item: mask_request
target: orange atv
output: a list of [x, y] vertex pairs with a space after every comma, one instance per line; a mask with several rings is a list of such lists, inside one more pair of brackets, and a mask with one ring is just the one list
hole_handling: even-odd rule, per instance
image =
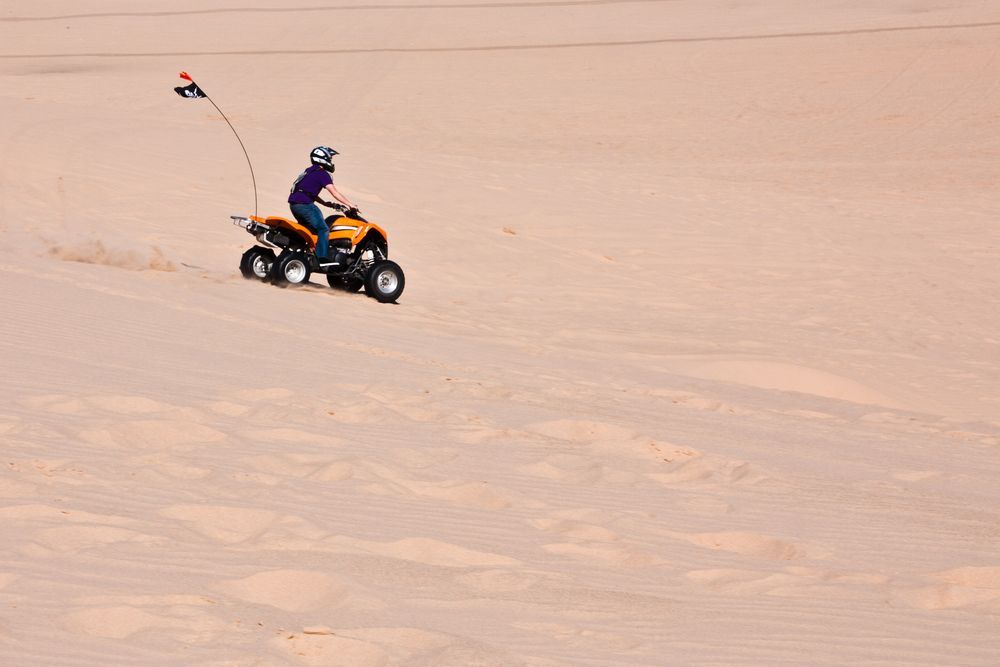
[[[254, 236], [261, 245], [256, 245], [244, 252], [240, 264], [240, 270], [244, 278], [266, 280], [278, 285], [307, 283], [312, 272], [325, 273], [330, 287], [356, 292], [363, 287], [368, 295], [383, 303], [396, 301], [403, 291], [405, 280], [403, 272], [399, 265], [388, 259], [387, 235], [384, 229], [364, 219], [354, 208], [344, 214], [335, 214], [325, 218], [330, 230], [329, 241], [331, 250], [345, 253], [346, 260], [339, 266], [320, 267], [314, 253], [317, 236], [310, 230], [296, 221], [279, 217], [231, 216], [233, 222]], [[277, 256], [272, 248], [281, 250]]]

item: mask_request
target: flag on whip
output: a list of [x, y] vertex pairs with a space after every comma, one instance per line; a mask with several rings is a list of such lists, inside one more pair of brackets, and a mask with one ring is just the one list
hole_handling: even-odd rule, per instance
[[254, 214], [256, 217], [258, 213], [257, 206], [257, 193], [255, 179], [251, 161], [244, 145], [238, 134], [226, 115], [220, 109], [207, 93], [196, 84], [191, 76], [186, 72], [179, 72], [180, 78], [190, 82], [188, 86], [178, 86], [173, 89], [179, 96], [189, 99], [207, 99], [220, 114], [229, 126], [240, 145], [243, 151], [250, 170], [254, 193]]
[[191, 98], [206, 98], [207, 96], [197, 85], [186, 72], [181, 72], [179, 76], [183, 79], [187, 80], [191, 82], [188, 86], [174, 88], [175, 92], [182, 97]]

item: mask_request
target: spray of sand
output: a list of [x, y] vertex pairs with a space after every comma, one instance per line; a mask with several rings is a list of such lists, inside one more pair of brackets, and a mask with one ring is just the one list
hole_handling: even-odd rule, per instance
[[145, 252], [108, 247], [99, 240], [90, 240], [73, 244], [56, 244], [49, 247], [48, 254], [53, 257], [65, 261], [112, 266], [129, 270], [140, 271], [150, 270], [172, 272], [177, 270], [176, 265], [163, 255], [161, 250], [156, 247], [151, 247]]

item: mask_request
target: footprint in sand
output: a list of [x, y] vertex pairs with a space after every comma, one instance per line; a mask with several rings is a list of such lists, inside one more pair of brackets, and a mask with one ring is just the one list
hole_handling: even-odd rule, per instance
[[140, 396], [120, 395], [103, 395], [89, 397], [84, 400], [93, 408], [119, 414], [142, 414], [161, 413], [176, 409], [175, 406]]
[[268, 605], [288, 612], [300, 612], [321, 609], [327, 610], [342, 605], [348, 597], [348, 587], [345, 582], [331, 575], [315, 571], [288, 569], [280, 569], [259, 572], [244, 578], [221, 582], [214, 587], [218, 591], [247, 602]]
[[521, 566], [521, 561], [499, 554], [479, 551], [428, 538], [407, 538], [392, 542], [380, 542], [364, 540], [343, 536], [335, 536], [323, 541], [324, 546], [334, 551], [352, 553], [366, 553], [444, 567], [504, 567]]
[[368, 492], [379, 495], [408, 495], [444, 501], [462, 506], [493, 510], [501, 510], [513, 505], [509, 493], [483, 480], [420, 480], [405, 476], [397, 470], [368, 461], [358, 462], [351, 475], [356, 479], [371, 482], [363, 488]]
[[709, 549], [777, 561], [797, 560], [807, 558], [822, 558], [828, 555], [822, 548], [791, 542], [756, 533], [736, 531], [728, 532], [686, 533], [666, 532], [667, 536], [683, 540], [695, 545]]
[[927, 576], [932, 583], [926, 586], [893, 591], [892, 598], [906, 605], [927, 610], [940, 610], [964, 607], [1000, 601], [1000, 566], [968, 566], [935, 573]]
[[918, 482], [930, 479], [940, 478], [943, 474], [941, 471], [925, 470], [900, 470], [892, 473], [893, 478], [900, 481], [913, 482]]
[[272, 511], [248, 508], [204, 505], [175, 505], [160, 510], [160, 515], [180, 522], [197, 533], [212, 540], [228, 544], [243, 542], [261, 535], [276, 522], [278, 515]]
[[557, 580], [561, 583], [565, 583], [557, 573], [547, 572], [526, 572], [522, 570], [498, 569], [486, 569], [462, 573], [455, 577], [456, 582], [478, 591], [494, 593], [531, 590], [549, 581]]
[[791, 587], [801, 583], [801, 578], [784, 572], [778, 572], [721, 568], [715, 569], [704, 569], [689, 571], [684, 575], [688, 580], [700, 585], [716, 593], [737, 594], [758, 594], [767, 593], [780, 587]]
[[[387, 654], [387, 662], [371, 664], [412, 665], [451, 667], [506, 667], [526, 664], [523, 659], [498, 646], [492, 646], [475, 640], [409, 627], [391, 627], [387, 628], [361, 628], [337, 631], [336, 636], [365, 642], [378, 647]], [[323, 662], [323, 665], [343, 663]], [[369, 664], [357, 662], [352, 664]]]
[[916, 426], [916, 419], [910, 416], [894, 412], [886, 411], [880, 411], [863, 414], [860, 418], [861, 421], [872, 423], [887, 424], [893, 424], [911, 426]]
[[0, 524], [27, 523], [37, 526], [44, 522], [72, 523], [77, 524], [82, 523], [119, 526], [135, 524], [134, 520], [122, 516], [98, 514], [83, 511], [51, 506], [38, 503], [0, 507]]
[[206, 406], [212, 412], [226, 416], [233, 417], [238, 417], [246, 414], [251, 410], [248, 406], [238, 403], [227, 401], [217, 401], [211, 403]]
[[[446, 664], [443, 658], [451, 649], [461, 644], [463, 640], [446, 634], [410, 627], [388, 627], [386, 628], [360, 628], [340, 633], [357, 639], [377, 644], [390, 653], [390, 660], [395, 664], [417, 664], [421, 665]], [[486, 664], [474, 660], [463, 664]]]
[[666, 485], [673, 485], [689, 483], [699, 483], [729, 485], [735, 484], [761, 486], [772, 485], [778, 482], [749, 462], [726, 459], [712, 456], [695, 456], [686, 459], [678, 455], [674, 463], [663, 470], [649, 473], [648, 477]]
[[346, 444], [344, 440], [319, 431], [306, 431], [299, 429], [285, 427], [283, 428], [260, 428], [241, 432], [240, 436], [243, 440], [273, 444], [303, 444], [327, 447], [338, 447]]
[[722, 498], [702, 494], [678, 499], [677, 504], [678, 508], [692, 515], [698, 515], [708, 517], [715, 517], [729, 515], [736, 511], [736, 507]]
[[557, 534], [565, 538], [583, 541], [613, 542], [621, 538], [618, 534], [602, 526], [572, 520], [555, 518], [542, 518], [529, 521], [532, 526], [543, 531]]
[[616, 444], [637, 439], [641, 437], [639, 433], [624, 427], [609, 423], [583, 420], [554, 420], [533, 424], [527, 427], [528, 431], [546, 436], [554, 439], [580, 443], [612, 443]]
[[126, 463], [139, 471], [135, 476], [136, 481], [152, 481], [172, 479], [191, 480], [203, 479], [212, 475], [213, 469], [177, 462], [171, 453], [164, 454], [156, 453], [127, 458]]
[[141, 396], [129, 395], [118, 395], [70, 396], [54, 394], [23, 398], [19, 402], [24, 406], [36, 410], [68, 415], [93, 415], [95, 410], [117, 414], [148, 414], [165, 412], [176, 409], [175, 406]]
[[[158, 631], [186, 641], [197, 641], [209, 636], [217, 636], [228, 629], [223, 621], [195, 608], [187, 607], [172, 608], [172, 614], [152, 613], [139, 607], [128, 605], [94, 607], [77, 610], [64, 615], [60, 621], [62, 626], [73, 633], [111, 639], [125, 639], [139, 632], [149, 632]], [[158, 606], [158, 611], [164, 607]]]
[[435, 403], [430, 399], [427, 393], [422, 393], [415, 395], [408, 393], [402, 393], [382, 387], [368, 388], [364, 394], [370, 401], [397, 419], [400, 415], [412, 421], [423, 423], [431, 422], [436, 423], [442, 423], [453, 420], [456, 415], [451, 411], [442, 412], [434, 408]]
[[666, 564], [666, 560], [652, 553], [633, 545], [625, 544], [582, 543], [550, 543], [540, 547], [547, 553], [580, 560], [605, 562], [620, 567], [649, 567]]
[[503, 510], [513, 505], [506, 493], [485, 481], [448, 480], [429, 482], [410, 480], [402, 483], [409, 492], [422, 497], [445, 501], [460, 506], [491, 510]]
[[338, 404], [336, 409], [327, 410], [327, 416], [337, 422], [347, 424], [374, 424], [391, 422], [396, 416], [391, 410], [379, 403], [371, 401]]
[[349, 479], [354, 475], [355, 466], [353, 462], [341, 460], [335, 460], [321, 466], [308, 476], [309, 478], [317, 481], [332, 482], [341, 481]]
[[691, 392], [665, 389], [653, 389], [648, 393], [652, 396], [669, 399], [671, 404], [701, 411], [720, 412], [744, 416], [760, 416], [761, 412], [748, 409], [729, 403], [705, 397]]
[[15, 432], [22, 424], [22, 420], [16, 416], [10, 415], [0, 415], [0, 436], [4, 436]]
[[99, 447], [125, 449], [146, 448], [175, 449], [179, 447], [219, 443], [226, 440], [228, 436], [222, 432], [204, 425], [183, 420], [137, 420], [109, 424], [105, 426], [85, 429], [79, 433], [79, 438], [88, 444]]
[[242, 402], [259, 403], [272, 403], [282, 401], [288, 401], [295, 398], [295, 392], [284, 388], [260, 388], [240, 390], [233, 393], [232, 397]]
[[571, 484], [583, 485], [606, 484], [631, 484], [637, 481], [640, 476], [634, 473], [611, 469], [599, 463], [595, 462], [592, 458], [573, 454], [556, 454], [547, 457], [536, 463], [520, 466], [517, 471], [531, 476], [554, 480]]
[[786, 597], [805, 596], [852, 599], [881, 595], [876, 588], [888, 582], [888, 576], [871, 573], [840, 571], [792, 566], [788, 566], [779, 571], [718, 568], [688, 571], [685, 575], [686, 579], [717, 593], [741, 595], [771, 594]]
[[429, 468], [455, 460], [460, 454], [459, 450], [449, 447], [430, 447], [426, 448], [394, 448], [389, 452], [393, 461], [409, 470]]
[[278, 478], [284, 478], [288, 477], [321, 481], [340, 481], [348, 479], [354, 475], [355, 465], [351, 460], [321, 455], [289, 453], [287, 454], [264, 454], [243, 459], [244, 463], [251, 468]]
[[633, 484], [642, 478], [648, 478], [666, 485], [697, 483], [770, 486], [778, 483], [757, 467], [745, 462], [704, 455], [694, 448], [649, 438], [628, 430], [595, 425], [591, 422], [550, 422], [545, 424], [546, 433], [555, 434], [605, 438], [612, 435], [628, 439], [607, 441], [602, 440], [588, 441], [595, 449], [603, 449], [615, 455], [615, 460], [623, 464], [621, 455], [628, 453], [635, 459], [657, 464], [653, 466], [643, 464], [630, 470], [612, 469], [588, 456], [566, 453], [553, 454], [536, 463], [522, 466], [517, 470], [529, 475], [571, 483], [590, 485], [598, 483]]
[[6, 502], [10, 502], [14, 499], [27, 499], [39, 497], [39, 485], [20, 478], [22, 476], [28, 477], [22, 473], [24, 469], [16, 462], [9, 461], [4, 465], [0, 465], [0, 470], [10, 474], [0, 474], [0, 497]]
[[700, 452], [690, 447], [667, 442], [645, 435], [638, 431], [614, 424], [585, 420], [555, 420], [533, 424], [527, 428], [528, 431], [553, 439], [586, 446], [589, 451], [611, 456], [618, 460], [627, 455], [634, 459], [661, 462], [669, 464], [678, 463], [700, 456]]
[[829, 413], [805, 409], [794, 409], [790, 410], [785, 410], [781, 411], [781, 414], [813, 420], [825, 420], [838, 419], [835, 415]]
[[45, 529], [35, 532], [32, 536], [33, 541], [55, 552], [74, 553], [88, 549], [112, 544], [128, 542], [151, 545], [166, 543], [165, 539], [135, 531], [114, 526], [96, 525], [75, 525], [73, 526], [61, 526]]
[[328, 634], [318, 634], [302, 632], [287, 632], [272, 640], [270, 644], [294, 658], [297, 663], [319, 667], [356, 667], [360, 665], [375, 667], [381, 667], [389, 664], [389, 655], [384, 649], [373, 643], [338, 635], [332, 632]]
[[640, 648], [645, 643], [640, 640], [623, 635], [598, 629], [593, 629], [561, 623], [520, 621], [511, 623], [511, 627], [527, 630], [541, 635], [552, 641], [585, 650], [598, 650], [603, 651], [610, 648], [619, 651], [630, 651]]
[[664, 564], [665, 560], [656, 555], [622, 539], [616, 532], [586, 519], [597, 518], [598, 513], [591, 510], [568, 510], [554, 515], [533, 520], [529, 522], [536, 529], [556, 535], [560, 538], [568, 541], [546, 544], [540, 547], [548, 553], [585, 560], [597, 560], [612, 563], [618, 566], [641, 567]]
[[21, 398], [17, 402], [21, 405], [32, 410], [48, 412], [56, 414], [71, 415], [76, 415], [83, 414], [87, 407], [81, 398], [57, 394], [33, 396]]
[[282, 515], [265, 510], [224, 506], [176, 505], [161, 510], [160, 515], [176, 520], [195, 532], [212, 541], [227, 544], [237, 544], [251, 541], [254, 545], [266, 548], [287, 550], [315, 548], [320, 541], [329, 536], [329, 532], [322, 529], [313, 523], [296, 515]]
[[455, 426], [450, 430], [451, 438], [458, 442], [476, 445], [490, 442], [501, 441], [509, 441], [517, 437], [516, 433], [508, 429], [504, 429], [487, 426], [475, 423], [466, 424]]
[[666, 463], [683, 463], [702, 454], [699, 451], [689, 447], [670, 444], [662, 442], [650, 441], [647, 445], [652, 455], [656, 458]]
[[92, 480], [92, 476], [84, 472], [81, 466], [71, 459], [34, 459], [26, 461], [8, 461], [7, 466], [9, 471], [18, 473], [26, 479], [36, 479], [57, 480], [62, 484], [75, 485], [84, 484]]

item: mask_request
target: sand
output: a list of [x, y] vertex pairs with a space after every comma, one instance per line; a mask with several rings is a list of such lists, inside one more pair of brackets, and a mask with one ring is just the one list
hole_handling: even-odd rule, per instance
[[[7, 665], [995, 665], [1000, 659], [1000, 199], [1000, 5], [994, 2], [598, 1], [323, 3], [6, 0], [0, 8], [0, 498], [0, 663]], [[406, 270], [407, 288], [396, 306], [314, 284], [291, 290], [242, 279], [235, 267], [250, 238], [227, 217], [253, 213], [253, 192], [241, 149], [209, 103], [177, 98], [178, 71], [188, 70], [230, 116], [253, 159], [261, 213], [284, 215], [286, 190], [316, 143], [338, 148], [337, 185], [389, 232], [390, 254]]]

